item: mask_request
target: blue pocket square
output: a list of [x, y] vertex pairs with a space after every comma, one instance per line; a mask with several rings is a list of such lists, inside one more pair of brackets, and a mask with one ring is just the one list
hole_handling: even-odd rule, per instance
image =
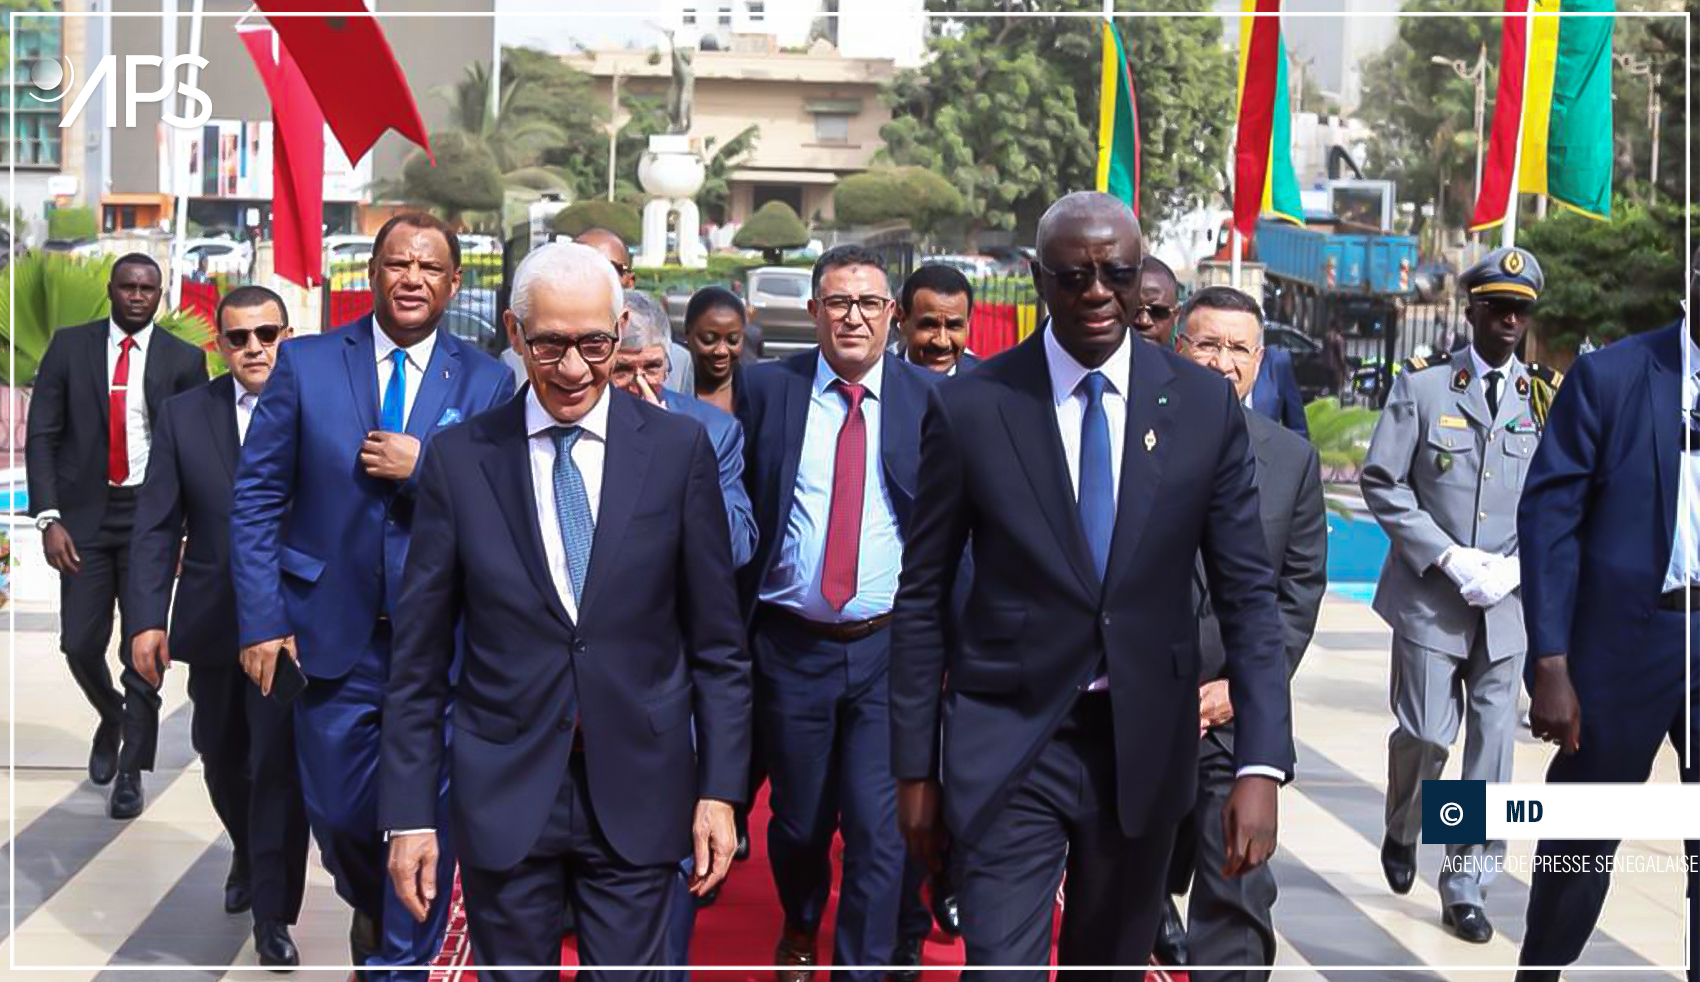
[[435, 425], [439, 427], [451, 425], [460, 422], [463, 418], [461, 412], [456, 408], [451, 407], [445, 409], [440, 418]]

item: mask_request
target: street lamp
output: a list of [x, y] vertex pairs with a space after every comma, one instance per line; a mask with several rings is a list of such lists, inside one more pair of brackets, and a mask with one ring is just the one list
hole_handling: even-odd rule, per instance
[[1656, 195], [1659, 161], [1659, 151], [1660, 117], [1663, 111], [1658, 89], [1662, 79], [1661, 73], [1655, 71], [1649, 58], [1621, 52], [1614, 59], [1619, 67], [1630, 77], [1648, 77], [1648, 118], [1652, 141], [1650, 177], [1651, 193]]
[[1475, 158], [1475, 196], [1480, 199], [1483, 163], [1486, 79], [1487, 65], [1485, 42], [1481, 47], [1476, 64], [1472, 68], [1464, 60], [1456, 60], [1437, 55], [1431, 57], [1431, 63], [1451, 68], [1461, 80], [1473, 82], [1475, 87], [1474, 114]]

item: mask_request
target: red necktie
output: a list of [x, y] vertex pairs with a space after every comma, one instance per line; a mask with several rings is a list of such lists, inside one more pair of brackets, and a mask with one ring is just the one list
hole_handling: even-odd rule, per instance
[[129, 371], [129, 355], [136, 342], [130, 337], [125, 337], [120, 343], [120, 353], [113, 372], [109, 396], [109, 482], [114, 485], [120, 485], [129, 477], [129, 456], [127, 444], [126, 413], [126, 396]]
[[835, 611], [841, 611], [856, 594], [866, 466], [866, 424], [860, 407], [867, 390], [864, 386], [835, 382], [835, 386], [849, 402], [849, 408], [837, 439], [827, 537], [821, 582], [821, 594]]

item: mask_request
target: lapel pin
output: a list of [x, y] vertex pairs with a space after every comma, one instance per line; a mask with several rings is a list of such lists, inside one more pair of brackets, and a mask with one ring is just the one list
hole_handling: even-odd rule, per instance
[[1144, 437], [1144, 446], [1147, 452], [1151, 452], [1154, 448], [1157, 442], [1157, 438], [1154, 430], [1148, 430]]
[[1167, 404], [1168, 398], [1166, 394], [1159, 396], [1157, 402], [1158, 406], [1163, 406]]
[[450, 380], [450, 372], [446, 369], [444, 369], [442, 374], [443, 380]]

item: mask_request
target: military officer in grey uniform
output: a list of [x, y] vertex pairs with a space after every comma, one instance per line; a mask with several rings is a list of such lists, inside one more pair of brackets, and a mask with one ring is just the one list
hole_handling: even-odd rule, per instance
[[[1414, 883], [1416, 846], [1421, 826], [1421, 781], [1440, 778], [1463, 719], [1467, 724], [1462, 777], [1500, 783], [1511, 781], [1519, 683], [1526, 644], [1520, 598], [1516, 512], [1527, 466], [1537, 444], [1556, 376], [1514, 356], [1544, 281], [1538, 262], [1524, 249], [1506, 248], [1489, 254], [1462, 275], [1473, 342], [1464, 351], [1411, 359], [1394, 383], [1370, 445], [1360, 480], [1365, 501], [1392, 542], [1374, 597], [1374, 608], [1393, 629], [1389, 694], [1397, 725], [1389, 737], [1386, 830], [1380, 859], [1392, 890], [1406, 894]], [[1481, 864], [1504, 856], [1504, 841], [1448, 847], [1449, 861], [1439, 881], [1444, 926], [1465, 941], [1486, 944], [1494, 932], [1484, 910], [1485, 889], [1492, 876]]]

